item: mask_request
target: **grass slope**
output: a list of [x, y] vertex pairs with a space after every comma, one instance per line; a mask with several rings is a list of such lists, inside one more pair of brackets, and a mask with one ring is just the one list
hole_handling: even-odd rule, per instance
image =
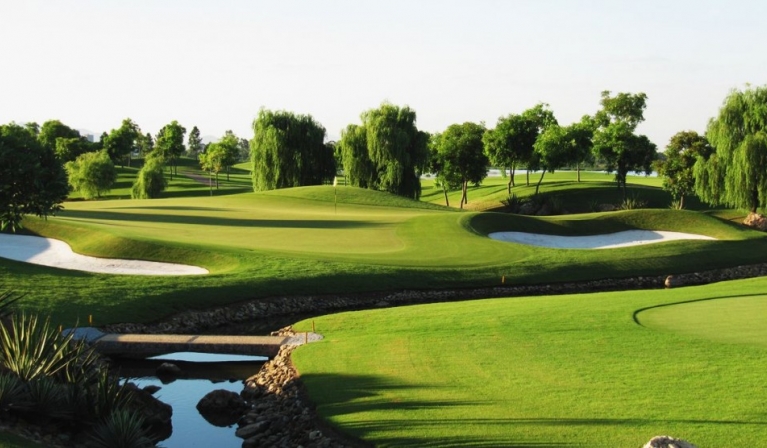
[[[342, 430], [381, 446], [468, 446], [567, 447], [606, 446], [638, 447], [655, 435], [670, 434], [703, 446], [748, 446], [767, 437], [764, 403], [767, 398], [764, 382], [767, 356], [765, 344], [754, 343], [747, 324], [749, 314], [757, 309], [764, 316], [766, 279], [755, 279], [682, 289], [474, 301], [345, 313], [317, 318], [314, 324], [325, 340], [299, 348], [292, 357], [319, 413]], [[719, 329], [728, 335], [729, 344], [692, 334], [678, 325], [689, 318], [720, 315], [739, 302], [743, 296], [751, 303]], [[637, 314], [640, 323], [653, 321], [646, 327], [634, 320], [637, 310], [704, 299], [710, 308], [702, 312], [688, 304], [665, 307], [662, 316], [646, 311]], [[312, 328], [307, 320], [297, 325], [299, 331]]]
[[[437, 288], [495, 286], [504, 275], [508, 283], [539, 283], [682, 272], [763, 261], [767, 240], [764, 235], [703, 214], [665, 209], [539, 218], [492, 213], [461, 212], [438, 205], [410, 200], [384, 193], [348, 187], [317, 186], [256, 193], [243, 191], [250, 188], [247, 171], [235, 169], [228, 184], [221, 175], [221, 188], [210, 196], [210, 187], [185, 176], [174, 176], [167, 197], [153, 200], [126, 200], [120, 194], [101, 201], [73, 201], [66, 203], [64, 211], [49, 220], [27, 219], [24, 224], [34, 233], [67, 241], [78, 252], [93, 256], [142, 259], [193, 264], [210, 269], [211, 275], [191, 277], [146, 277], [114, 276], [61, 270], [0, 259], [1, 286], [27, 294], [26, 307], [49, 313], [67, 325], [94, 314], [97, 323], [152, 320], [187, 308], [205, 308], [264, 296], [328, 293], [347, 293], [412, 288]], [[722, 241], [684, 241], [608, 251], [585, 251], [545, 249], [491, 240], [485, 236], [491, 231], [516, 230], [569, 235], [601, 233], [634, 228], [684, 231], [715, 236]], [[202, 174], [191, 166], [181, 166], [179, 173]], [[548, 186], [559, 188], [562, 181], [552, 177]]]

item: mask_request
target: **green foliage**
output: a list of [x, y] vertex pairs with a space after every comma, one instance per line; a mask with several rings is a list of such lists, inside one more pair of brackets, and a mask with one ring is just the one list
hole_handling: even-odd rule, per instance
[[81, 137], [79, 138], [57, 138], [56, 141], [54, 150], [57, 157], [64, 163], [74, 160], [81, 155], [94, 150], [94, 145], [88, 141]]
[[642, 200], [638, 195], [630, 195], [632, 196], [625, 197], [621, 203], [618, 209], [625, 210], [632, 210], [641, 209], [646, 207], [646, 201]]
[[[36, 135], [38, 140], [42, 146], [49, 150], [58, 152], [57, 147], [59, 144], [59, 140], [70, 141], [67, 145], [72, 144], [72, 141], [79, 142], [83, 140], [79, 132], [62, 123], [58, 120], [49, 120], [44, 123], [37, 133], [31, 132]], [[61, 154], [63, 162], [75, 159], [80, 154], [74, 153], [68, 154]]]
[[684, 207], [684, 198], [694, 192], [695, 180], [693, 169], [698, 158], [708, 159], [713, 151], [706, 138], [693, 131], [682, 131], [672, 136], [662, 159], [656, 165], [659, 174], [662, 178], [664, 190], [669, 191], [680, 209]]
[[55, 375], [65, 369], [69, 364], [77, 362], [82, 349], [72, 350], [69, 343], [76, 345], [72, 340], [72, 335], [62, 336], [51, 327], [49, 319], [40, 322], [36, 315], [23, 312], [13, 315], [9, 324], [0, 325], [0, 363], [4, 369], [16, 375], [23, 381], [28, 382], [39, 377]]
[[192, 157], [197, 157], [203, 149], [203, 146], [201, 138], [199, 129], [195, 125], [190, 132], [188, 136], [187, 147], [187, 153]]
[[101, 143], [114, 163], [118, 163], [123, 164], [126, 155], [130, 166], [130, 155], [137, 147], [137, 142], [141, 136], [141, 132], [138, 126], [130, 118], [126, 118], [122, 122], [120, 127], [116, 129], [112, 129], [108, 135], [102, 135]]
[[75, 161], [69, 162], [64, 166], [68, 175], [68, 183], [74, 190], [79, 192], [85, 199], [100, 198], [102, 194], [109, 191], [117, 179], [117, 172], [113, 163], [107, 153], [103, 151], [86, 153], [79, 156]]
[[14, 406], [19, 404], [22, 400], [25, 394], [25, 385], [19, 378], [19, 377], [9, 372], [0, 372], [0, 412], [7, 412]]
[[462, 193], [460, 207], [468, 203], [467, 188], [469, 182], [476, 184], [480, 183], [487, 175], [488, 159], [483, 150], [483, 136], [485, 132], [484, 126], [469, 122], [461, 124], [455, 124], [448, 127], [446, 131], [441, 134], [436, 144], [436, 156], [442, 169], [437, 174], [438, 178], [451, 182], [459, 179], [462, 187]]
[[153, 447], [154, 444], [142, 428], [144, 421], [140, 414], [134, 411], [120, 410], [112, 413], [100, 424], [94, 428], [91, 436], [91, 440], [94, 446], [100, 448], [146, 448]]
[[146, 158], [143, 166], [139, 172], [135, 182], [132, 187], [131, 194], [132, 198], [137, 199], [150, 199], [159, 197], [162, 192], [167, 187], [167, 182], [163, 174], [164, 159], [156, 155], [151, 155]]
[[716, 118], [710, 121], [706, 134], [707, 139], [715, 149], [715, 153], [708, 157], [699, 157], [694, 167], [695, 191], [702, 200], [713, 205], [723, 204], [732, 207], [747, 209], [754, 212], [767, 201], [767, 85], [739, 91], [734, 90], [728, 95]]
[[644, 171], [649, 174], [652, 170], [652, 165], [657, 156], [657, 148], [646, 136], [634, 134], [636, 126], [644, 120], [643, 113], [646, 106], [646, 94], [642, 93], [636, 94], [620, 93], [611, 98], [609, 91], [603, 91], [601, 100], [602, 108], [595, 116], [594, 123], [599, 126], [594, 133], [593, 142], [593, 152], [595, 156], [605, 162], [608, 172], [615, 171], [619, 188], [622, 187], [624, 198], [626, 194], [626, 176], [629, 171]]
[[276, 112], [262, 109], [253, 124], [254, 136], [251, 142], [251, 154], [253, 189], [257, 191], [312, 185], [319, 185], [335, 176], [335, 163], [332, 150], [324, 144], [325, 129], [309, 115], [296, 115], [291, 112], [281, 111]]
[[361, 113], [361, 126], [349, 125], [343, 133], [340, 143], [345, 172], [348, 177], [350, 185], [379, 190], [414, 199], [419, 199], [421, 192], [419, 177], [426, 165], [428, 157], [428, 134], [418, 130], [416, 126], [416, 112], [406, 106], [401, 107], [386, 103], [377, 108]]
[[154, 146], [154, 151], [165, 161], [169, 162], [170, 172], [172, 181], [174, 168], [177, 172], [176, 160], [182, 155], [185, 150], [184, 143], [184, 137], [187, 130], [175, 120], [161, 128], [157, 135]]
[[207, 145], [205, 152], [199, 155], [199, 161], [202, 169], [211, 173], [215, 173], [216, 186], [218, 189], [218, 174], [225, 169], [228, 173], [229, 168], [237, 162], [239, 151], [239, 139], [234, 135], [232, 131], [227, 131], [224, 137], [218, 142]]
[[506, 210], [511, 213], [519, 213], [523, 202], [516, 194], [512, 193], [508, 198], [501, 200], [501, 202]]
[[21, 227], [21, 220], [25, 214], [34, 214], [41, 217], [46, 217], [61, 210], [61, 204], [69, 192], [64, 169], [61, 162], [56, 157], [52, 149], [41, 145], [35, 136], [26, 129], [16, 124], [0, 125], [0, 230], [9, 229], [14, 232]]

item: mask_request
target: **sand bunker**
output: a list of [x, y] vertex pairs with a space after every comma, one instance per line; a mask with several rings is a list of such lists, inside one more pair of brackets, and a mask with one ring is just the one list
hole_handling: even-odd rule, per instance
[[553, 248], [582, 249], [605, 249], [650, 244], [676, 240], [715, 240], [715, 238], [702, 235], [675, 232], [638, 230], [632, 230], [609, 234], [586, 236], [564, 236], [537, 234], [518, 232], [495, 232], [488, 235], [492, 239], [509, 242]]
[[59, 240], [32, 236], [0, 234], [0, 257], [30, 263], [63, 269], [75, 270], [99, 273], [131, 275], [199, 275], [209, 273], [206, 269], [198, 267], [179, 264], [134, 260], [97, 258], [74, 253], [68, 244]]

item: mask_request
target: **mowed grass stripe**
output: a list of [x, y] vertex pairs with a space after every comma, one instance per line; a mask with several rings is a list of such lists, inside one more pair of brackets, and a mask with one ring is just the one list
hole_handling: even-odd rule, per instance
[[[757, 293], [767, 288], [767, 279], [755, 279], [684, 289], [549, 297], [502, 299], [418, 306], [338, 314], [315, 319], [315, 325], [327, 340], [298, 349], [292, 357], [320, 413], [343, 430], [382, 446], [639, 446], [657, 434], [672, 434], [703, 446], [729, 446], [767, 440], [767, 422], [762, 408], [767, 394], [763, 386], [767, 359], [765, 347], [748, 344], [725, 344], [640, 326], [633, 319], [633, 311], [650, 306], [702, 298]], [[309, 320], [296, 325], [299, 330], [311, 328]]]

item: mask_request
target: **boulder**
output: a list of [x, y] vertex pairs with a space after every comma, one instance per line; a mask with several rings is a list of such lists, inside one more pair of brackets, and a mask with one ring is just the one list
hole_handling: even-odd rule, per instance
[[750, 227], [757, 229], [761, 231], [767, 231], [767, 219], [764, 215], [757, 213], [752, 212], [744, 219], [743, 224]]
[[209, 392], [198, 403], [196, 407], [200, 414], [211, 424], [222, 427], [233, 425], [239, 420], [248, 408], [247, 404], [240, 395], [234, 392], [220, 389]]
[[684, 286], [684, 282], [681, 277], [672, 275], [668, 275], [665, 280], [663, 285], [667, 288], [677, 287]]
[[681, 439], [677, 439], [669, 436], [655, 436], [642, 447], [645, 448], [698, 448], [691, 443]]

